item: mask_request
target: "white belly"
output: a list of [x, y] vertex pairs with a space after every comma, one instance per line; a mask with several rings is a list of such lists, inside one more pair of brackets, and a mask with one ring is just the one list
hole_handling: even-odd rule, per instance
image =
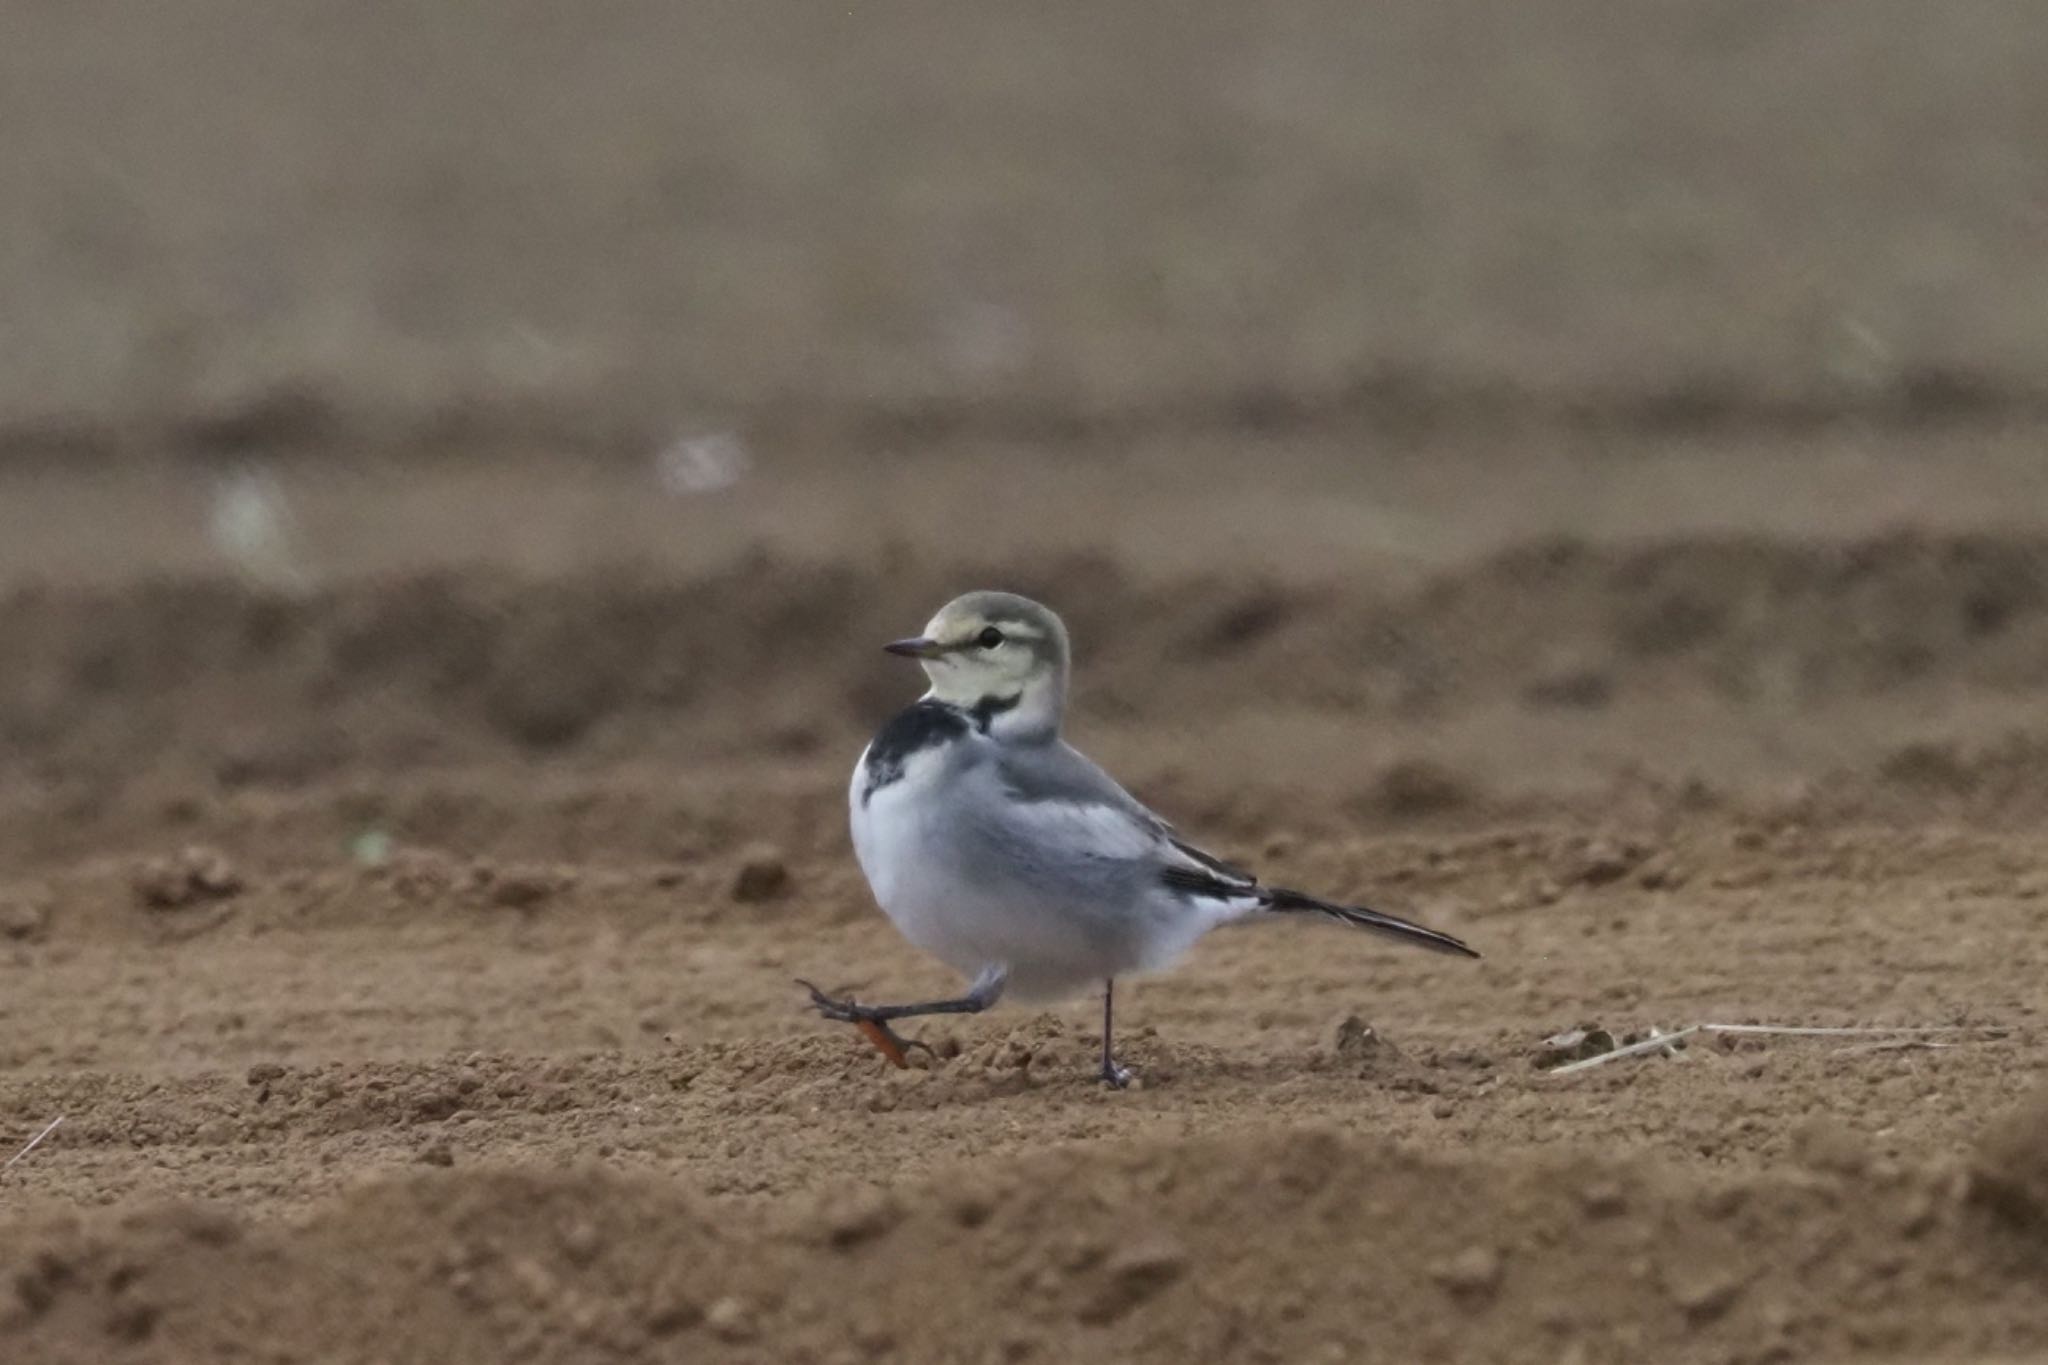
[[1008, 971], [1007, 997], [1024, 1000], [1051, 999], [1099, 986], [1103, 978], [1143, 966], [1125, 945], [1107, 945], [1076, 907], [1046, 902], [991, 870], [966, 867], [951, 824], [945, 797], [930, 790], [944, 763], [937, 753], [911, 755], [901, 778], [861, 801], [862, 773], [858, 765], [850, 793], [851, 831], [856, 855], [879, 905], [909, 942], [970, 979], [992, 966]]
[[901, 779], [875, 791], [865, 803], [861, 799], [865, 751], [850, 788], [851, 832], [856, 855], [877, 902], [908, 941], [969, 977], [988, 965], [982, 949], [962, 921], [963, 901], [975, 892], [950, 874], [942, 849], [932, 847], [938, 835], [929, 816], [934, 812], [928, 787], [941, 763], [937, 754], [912, 754]]

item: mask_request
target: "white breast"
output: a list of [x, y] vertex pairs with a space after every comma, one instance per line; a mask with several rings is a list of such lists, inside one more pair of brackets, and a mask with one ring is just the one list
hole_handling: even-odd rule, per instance
[[944, 798], [931, 789], [947, 762], [941, 745], [908, 756], [901, 776], [863, 798], [866, 752], [855, 769], [849, 793], [852, 837], [856, 855], [878, 904], [908, 941], [970, 977], [986, 965], [977, 943], [963, 941], [960, 909], [979, 889], [956, 884], [943, 849], [934, 848], [934, 824]]
[[1117, 808], [1082, 802], [1043, 801], [1016, 808], [995, 858], [986, 837], [986, 820], [963, 819], [964, 809], [1001, 798], [991, 768], [960, 765], [961, 753], [937, 746], [909, 756], [900, 777], [862, 799], [869, 775], [857, 765], [849, 795], [854, 848], [879, 905], [909, 942], [970, 978], [995, 965], [1007, 971], [1011, 999], [1052, 999], [1092, 986], [1109, 976], [1163, 965], [1212, 922], [1207, 913], [1148, 880], [1139, 888], [1118, 868], [1148, 853], [1156, 836]]

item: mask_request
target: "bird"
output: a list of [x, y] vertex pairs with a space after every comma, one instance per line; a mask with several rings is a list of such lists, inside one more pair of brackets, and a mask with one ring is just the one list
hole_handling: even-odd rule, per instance
[[1457, 937], [1387, 913], [1265, 884], [1250, 871], [1198, 848], [1062, 737], [1070, 674], [1069, 636], [1058, 614], [1034, 600], [1008, 592], [974, 590], [945, 604], [918, 635], [882, 647], [921, 664], [929, 689], [880, 728], [856, 762], [848, 792], [852, 846], [876, 902], [908, 942], [953, 969], [968, 983], [959, 996], [913, 1003], [872, 1004], [830, 994], [799, 978], [819, 1016], [856, 1026], [891, 1063], [903, 1067], [915, 1043], [894, 1031], [896, 1021], [923, 1016], [979, 1014], [1001, 1001], [1053, 1001], [1102, 986], [1103, 1016], [1099, 1081], [1123, 1089], [1133, 1074], [1116, 1060], [1112, 1033], [1115, 983], [1120, 977], [1166, 969], [1210, 929], [1240, 919], [1311, 914], [1437, 952], [1477, 958], [1479, 954]]

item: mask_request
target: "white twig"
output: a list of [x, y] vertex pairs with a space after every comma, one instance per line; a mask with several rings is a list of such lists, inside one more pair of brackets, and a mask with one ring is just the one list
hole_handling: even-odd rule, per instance
[[65, 1120], [61, 1114], [54, 1119], [25, 1145], [22, 1149], [0, 1166], [0, 1172], [10, 1168], [25, 1157], [47, 1138]]
[[[1674, 1043], [1699, 1033], [1756, 1036], [1867, 1037], [1923, 1036], [1933, 1034], [1978, 1034], [1989, 1040], [2007, 1037], [2012, 1030], [2001, 1026], [1841, 1027], [1792, 1026], [1701, 1023], [1668, 1033], [1651, 1030], [1650, 1036], [1640, 1041], [1551, 1069], [1547, 1075], [1561, 1076], [1581, 1071], [1619, 1059], [1657, 1051], [1672, 1052]], [[1927, 1046], [1951, 1046], [1955, 1044], [1931, 1044]]]
[[1703, 1032], [1750, 1035], [1825, 1036], [1880, 1036], [1973, 1033], [1996, 1037], [2006, 1036], [2011, 1030], [2003, 1026], [1913, 1026], [1891, 1027], [1807, 1027], [1708, 1023], [1695, 1026]]
[[1660, 1033], [1631, 1044], [1554, 1068], [1546, 1074], [1557, 1076], [1584, 1070], [1617, 1059], [1661, 1050], [1669, 1051], [1675, 1043], [1701, 1031], [1701, 1025], [1694, 1026], [1668, 1033]]
[[1840, 1053], [1847, 1055], [1865, 1055], [1879, 1052], [1919, 1050], [1939, 1050], [1967, 1046], [1966, 1042], [1944, 1042], [1908, 1037], [1877, 1041], [1840, 1049]]

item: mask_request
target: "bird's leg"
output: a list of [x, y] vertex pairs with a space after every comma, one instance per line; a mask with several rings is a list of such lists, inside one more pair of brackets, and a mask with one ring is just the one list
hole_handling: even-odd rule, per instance
[[1114, 979], [1105, 979], [1103, 1027], [1100, 1079], [1112, 1089], [1123, 1089], [1133, 1077], [1130, 1070], [1117, 1064], [1114, 1059], [1112, 1036]]
[[917, 1040], [907, 1039], [895, 1032], [885, 1021], [869, 1017], [861, 1006], [850, 999], [836, 1000], [826, 996], [812, 983], [799, 979], [798, 983], [810, 992], [813, 1007], [825, 1018], [854, 1024], [864, 1037], [898, 1069], [908, 1068], [907, 1053], [913, 1046], [931, 1052], [929, 1046]]
[[932, 1052], [928, 1045], [901, 1037], [889, 1025], [892, 1020], [938, 1014], [978, 1014], [998, 1002], [1008, 974], [1001, 968], [984, 969], [964, 996], [945, 1000], [891, 1005], [862, 1005], [851, 998], [837, 999], [826, 995], [812, 983], [799, 979], [797, 983], [809, 991], [812, 1007], [827, 1019], [854, 1024], [883, 1055], [899, 1068], [907, 1066], [907, 1050], [913, 1046]]

